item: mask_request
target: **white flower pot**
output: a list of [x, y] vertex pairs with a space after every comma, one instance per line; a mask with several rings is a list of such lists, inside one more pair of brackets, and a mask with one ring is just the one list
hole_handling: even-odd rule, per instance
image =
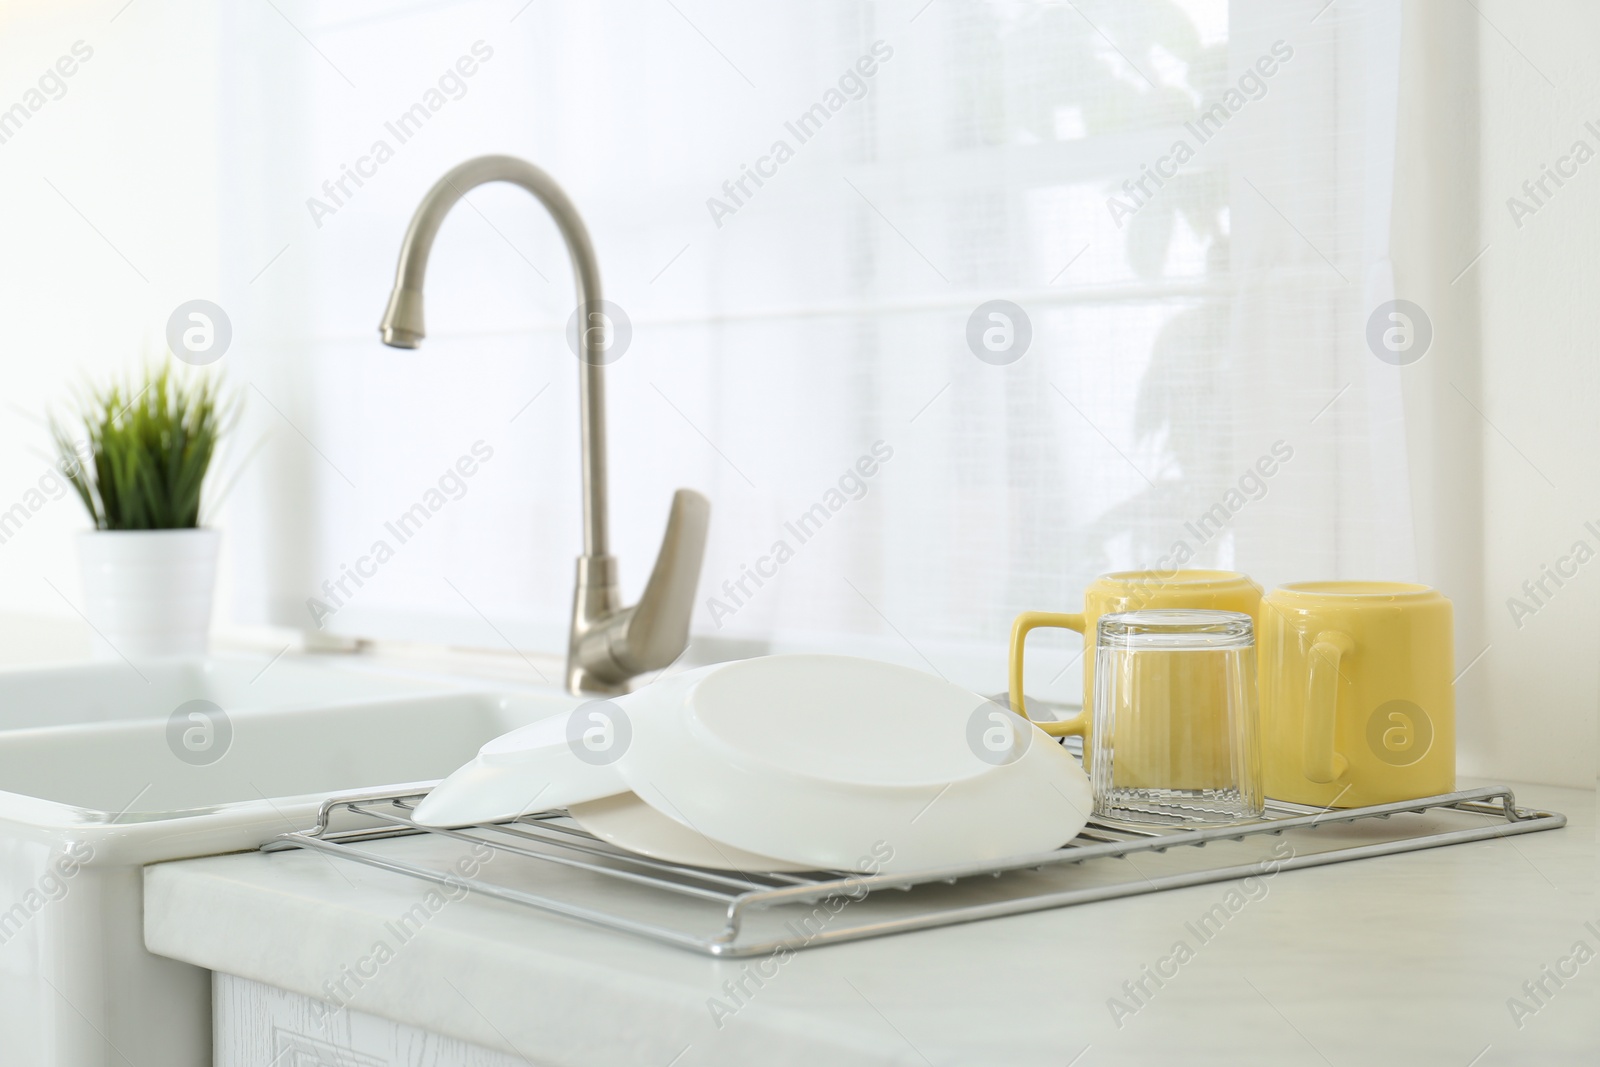
[[80, 535], [79, 547], [86, 615], [94, 630], [95, 658], [110, 659], [167, 656], [200, 656], [206, 653], [221, 532], [204, 528], [148, 531], [91, 531]]

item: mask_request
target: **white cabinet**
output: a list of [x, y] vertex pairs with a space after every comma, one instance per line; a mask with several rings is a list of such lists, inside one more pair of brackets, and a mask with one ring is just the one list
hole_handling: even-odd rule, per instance
[[235, 976], [213, 974], [215, 1067], [539, 1067], [537, 1060], [506, 1054], [349, 1009], [331, 1013], [316, 999]]

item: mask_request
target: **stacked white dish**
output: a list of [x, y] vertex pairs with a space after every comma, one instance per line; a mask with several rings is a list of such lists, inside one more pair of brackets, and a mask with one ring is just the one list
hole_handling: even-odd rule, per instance
[[414, 817], [425, 825], [462, 826], [560, 807], [601, 839], [647, 856], [696, 866], [746, 871], [833, 870], [876, 873], [958, 866], [1057, 848], [1078, 834], [1092, 807], [1089, 779], [1053, 738], [996, 703], [919, 671], [869, 660], [832, 655], [782, 655], [701, 667], [610, 701], [595, 701], [496, 739], [419, 804]]

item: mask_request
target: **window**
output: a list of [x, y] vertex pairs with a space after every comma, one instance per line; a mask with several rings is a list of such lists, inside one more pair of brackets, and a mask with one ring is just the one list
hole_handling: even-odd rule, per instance
[[[521, 155], [554, 174], [586, 215], [608, 295], [631, 320], [630, 346], [608, 370], [613, 546], [630, 599], [648, 574], [673, 488], [691, 485], [713, 498], [713, 526], [695, 625], [700, 656], [821, 647], [897, 659], [991, 692], [1003, 687], [1005, 636], [1017, 610], [1072, 607], [1098, 572], [1173, 563], [1247, 569], [1266, 585], [1292, 576], [1411, 575], [1410, 505], [1396, 381], [1367, 348], [1367, 313], [1387, 294], [1398, 22], [1391, 5], [1240, 0], [913, 3], [460, 4], [283, 6], [314, 48], [265, 4], [226, 10], [224, 35], [248, 44], [222, 84], [224, 235], [281, 259], [227, 285], [254, 339], [236, 366], [250, 387], [250, 431], [266, 443], [232, 500], [240, 603], [253, 617], [347, 634], [562, 650], [579, 539], [576, 362], [563, 339], [573, 304], [571, 276], [552, 224], [521, 190], [485, 186], [452, 211], [430, 261], [427, 346], [413, 354], [382, 348], [375, 337], [402, 232], [421, 194], [452, 164], [485, 151]], [[1063, 699], [1077, 689], [1074, 655], [1044, 640], [1029, 690]]]

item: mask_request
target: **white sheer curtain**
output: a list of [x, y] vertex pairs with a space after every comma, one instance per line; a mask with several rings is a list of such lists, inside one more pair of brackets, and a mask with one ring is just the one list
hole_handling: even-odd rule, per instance
[[[1002, 688], [1007, 625], [1022, 608], [1071, 608], [1097, 572], [1174, 562], [1245, 569], [1266, 584], [1303, 577], [1413, 576], [1410, 509], [1396, 381], [1365, 347], [1366, 318], [1386, 287], [1399, 19], [1393, 4], [1253, 1], [742, 4], [707, 0], [677, 4], [281, 5], [314, 48], [265, 4], [229, 10], [223, 122], [224, 231], [248, 252], [227, 286], [254, 435], [267, 442], [232, 501], [241, 616], [353, 635], [561, 650], [579, 539], [575, 360], [563, 341], [573, 290], [555, 230], [520, 190], [482, 188], [445, 223], [429, 269], [429, 341], [414, 355], [381, 348], [375, 334], [404, 225], [422, 192], [450, 165], [483, 151], [523, 155], [558, 177], [589, 220], [609, 296], [632, 318], [632, 345], [609, 369], [614, 547], [630, 597], [646, 577], [673, 487], [695, 486], [713, 498], [713, 530], [695, 625], [700, 656], [818, 646], [899, 659], [989, 691]], [[991, 299], [1023, 308], [1032, 341], [1013, 363], [980, 360], [968, 340], [969, 318]], [[1034, 695], [1068, 699], [1078, 685], [1068, 647], [1045, 641], [1028, 682]], [[384, 524], [433, 501], [425, 526], [402, 543]], [[419, 103], [429, 115], [403, 143], [388, 126]], [[448, 476], [478, 446], [472, 475]]]

